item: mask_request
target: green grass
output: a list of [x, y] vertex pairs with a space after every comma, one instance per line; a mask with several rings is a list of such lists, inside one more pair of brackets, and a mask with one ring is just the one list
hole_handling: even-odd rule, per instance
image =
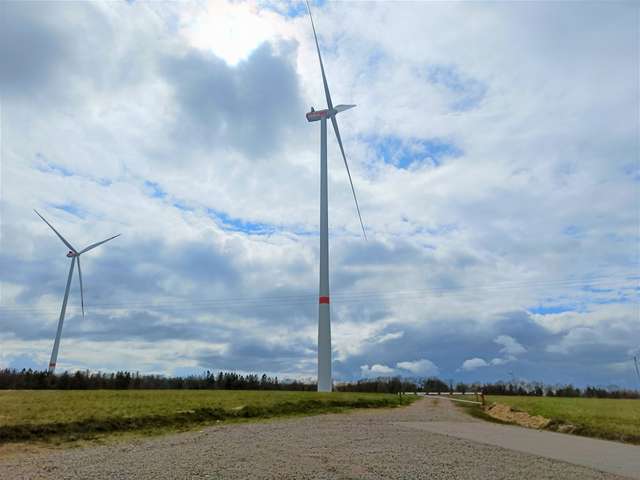
[[44, 390], [18, 390], [14, 391], [0, 391], [0, 443], [7, 442], [54, 439], [58, 441], [83, 439], [115, 432], [138, 431], [164, 431], [168, 429], [183, 429], [191, 426], [230, 420], [319, 413], [340, 411], [349, 408], [391, 407], [410, 403], [412, 398], [393, 395], [358, 393], [331, 393], [268, 391], [176, 390]]
[[568, 424], [576, 426], [572, 433], [589, 436], [640, 444], [640, 400], [614, 399], [535, 397], [501, 396], [488, 396], [486, 401], [490, 404], [494, 402], [504, 404], [533, 415], [540, 415], [553, 420], [549, 428], [556, 429], [563, 425]]

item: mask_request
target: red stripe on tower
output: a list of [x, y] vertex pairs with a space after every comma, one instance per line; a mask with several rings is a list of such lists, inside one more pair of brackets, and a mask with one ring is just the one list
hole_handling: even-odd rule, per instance
[[329, 304], [330, 302], [329, 296], [320, 296], [319, 299], [319, 304]]

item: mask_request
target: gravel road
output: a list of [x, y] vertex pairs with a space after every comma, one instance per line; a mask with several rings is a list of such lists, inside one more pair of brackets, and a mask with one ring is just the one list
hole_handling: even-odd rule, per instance
[[0, 479], [14, 479], [316, 479], [524, 479], [618, 479], [625, 478], [584, 467], [416, 428], [418, 423], [445, 422], [484, 423], [467, 416], [446, 400], [422, 399], [408, 407], [380, 410], [363, 410], [345, 414], [330, 414], [264, 422], [207, 427], [201, 431], [175, 434], [103, 446], [11, 455], [0, 459]]

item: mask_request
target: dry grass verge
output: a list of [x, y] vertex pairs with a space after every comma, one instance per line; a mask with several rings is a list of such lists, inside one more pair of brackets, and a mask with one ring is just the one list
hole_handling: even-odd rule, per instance
[[542, 429], [548, 427], [552, 420], [539, 415], [533, 416], [525, 412], [514, 409], [511, 406], [495, 403], [486, 408], [485, 407], [485, 412], [492, 417], [505, 422], [515, 424], [529, 428]]

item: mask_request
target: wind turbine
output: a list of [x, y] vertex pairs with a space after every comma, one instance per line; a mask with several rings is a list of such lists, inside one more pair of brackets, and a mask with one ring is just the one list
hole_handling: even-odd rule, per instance
[[74, 248], [44, 217], [34, 210], [37, 215], [46, 223], [67, 247], [70, 251], [65, 255], [71, 259], [71, 263], [60, 315], [55, 339], [48, 369], [49, 373], [54, 373], [56, 365], [61, 335], [66, 309], [70, 286], [73, 274], [75, 264], [77, 259], [81, 298], [82, 314], [84, 319], [84, 310], [83, 287], [80, 259], [81, 254], [85, 253], [119, 236], [119, 234], [102, 241], [92, 244], [79, 251]]
[[327, 109], [315, 111], [313, 107], [305, 116], [309, 122], [321, 121], [320, 156], [321, 169], [320, 196], [320, 266], [319, 299], [318, 346], [318, 378], [317, 391], [322, 392], [328, 392], [332, 391], [331, 352], [330, 303], [329, 286], [328, 213], [327, 162], [327, 119], [331, 120], [348, 176], [363, 234], [366, 241], [366, 234], [342, 142], [336, 118], [337, 114], [356, 106], [354, 105], [333, 105], [329, 90], [318, 42], [317, 36], [308, 0], [306, 0], [309, 13], [319, 60], [327, 105]]

